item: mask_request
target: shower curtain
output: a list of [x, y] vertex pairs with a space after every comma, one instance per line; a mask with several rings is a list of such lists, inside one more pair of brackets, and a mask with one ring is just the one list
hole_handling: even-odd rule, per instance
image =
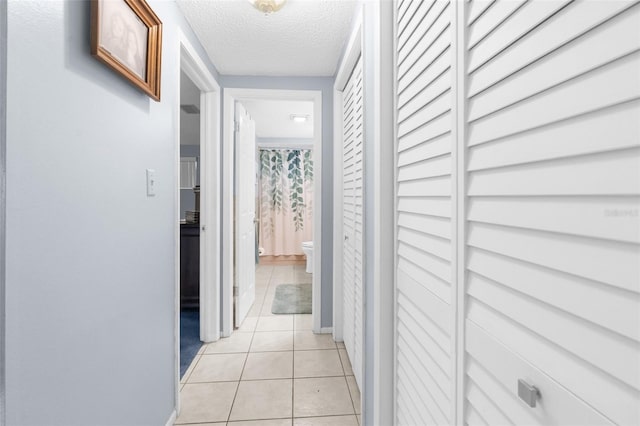
[[264, 248], [264, 254], [273, 256], [288, 255], [303, 255], [301, 245], [303, 241], [312, 241], [313, 235], [313, 166], [312, 151], [305, 149], [260, 149], [260, 219], [259, 246]]

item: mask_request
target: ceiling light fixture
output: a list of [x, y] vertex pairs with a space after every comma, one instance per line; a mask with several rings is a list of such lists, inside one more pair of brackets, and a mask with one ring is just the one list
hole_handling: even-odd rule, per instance
[[291, 114], [290, 117], [291, 120], [297, 123], [303, 123], [308, 121], [309, 119], [309, 115], [299, 114]]
[[286, 2], [286, 0], [249, 0], [250, 3], [258, 10], [266, 15], [269, 15], [280, 10]]

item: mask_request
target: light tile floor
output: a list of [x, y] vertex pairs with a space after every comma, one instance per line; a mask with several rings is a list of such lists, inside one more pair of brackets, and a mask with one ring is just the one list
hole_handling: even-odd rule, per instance
[[316, 335], [311, 330], [311, 315], [274, 315], [270, 311], [277, 284], [311, 282], [311, 275], [304, 272], [304, 265], [290, 265], [282, 266], [260, 265], [256, 271], [256, 300], [243, 324], [229, 337], [202, 347], [181, 381], [181, 412], [175, 425], [196, 424], [203, 426], [217, 425], [240, 426], [360, 426], [360, 395], [344, 345], [333, 341], [331, 335]]

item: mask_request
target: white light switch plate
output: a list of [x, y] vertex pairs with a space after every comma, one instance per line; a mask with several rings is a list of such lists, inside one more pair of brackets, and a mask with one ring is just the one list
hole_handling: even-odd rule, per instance
[[147, 196], [155, 196], [156, 192], [155, 187], [156, 184], [155, 171], [154, 169], [146, 169], [147, 187]]

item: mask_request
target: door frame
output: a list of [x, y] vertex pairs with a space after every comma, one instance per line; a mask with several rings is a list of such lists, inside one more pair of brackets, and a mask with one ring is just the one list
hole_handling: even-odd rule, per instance
[[[220, 287], [220, 158], [220, 85], [185, 34], [178, 28], [177, 47], [181, 59], [175, 66], [175, 78], [174, 82], [179, 98], [180, 88], [180, 72], [183, 71], [200, 90], [200, 179], [201, 187], [200, 200], [201, 220], [200, 235], [200, 285], [199, 289], [200, 329], [200, 339], [204, 342], [212, 342], [220, 339], [220, 305], [219, 301]], [[180, 384], [180, 224], [180, 107], [178, 98], [173, 106], [175, 123], [174, 164], [176, 168], [174, 174], [174, 306], [175, 364], [175, 391], [176, 413], [179, 414], [180, 402], [179, 394]]]
[[233, 302], [234, 268], [233, 256], [235, 245], [233, 229], [234, 211], [233, 194], [236, 169], [233, 160], [234, 138], [235, 102], [246, 100], [295, 100], [312, 101], [314, 105], [314, 196], [313, 229], [314, 254], [312, 286], [312, 316], [313, 330], [316, 334], [321, 332], [321, 282], [322, 248], [321, 244], [322, 226], [321, 214], [322, 204], [322, 92], [318, 90], [291, 90], [236, 88], [225, 88], [223, 98], [223, 158], [222, 239], [222, 336], [229, 337], [233, 331]]
[[395, 234], [396, 224], [394, 219], [395, 205], [395, 125], [394, 121], [395, 89], [393, 82], [395, 57], [394, 50], [394, 2], [383, 1], [379, 2], [363, 2], [363, 55], [365, 156], [364, 160], [365, 190], [365, 259], [375, 259], [375, 262], [365, 262], [365, 352], [362, 397], [362, 414], [364, 424], [394, 424], [394, 394], [395, 384], [394, 371], [395, 347], [394, 343], [395, 311]]
[[[362, 53], [362, 13], [360, 12], [356, 17], [353, 31], [349, 39], [345, 53], [337, 71], [334, 86], [333, 106], [334, 114], [334, 162], [333, 166], [334, 174], [334, 218], [342, 218], [343, 212], [343, 145], [344, 141], [343, 128], [343, 92], [359, 57]], [[344, 321], [343, 312], [343, 220], [334, 220], [333, 245], [333, 337], [335, 341], [342, 342]]]

